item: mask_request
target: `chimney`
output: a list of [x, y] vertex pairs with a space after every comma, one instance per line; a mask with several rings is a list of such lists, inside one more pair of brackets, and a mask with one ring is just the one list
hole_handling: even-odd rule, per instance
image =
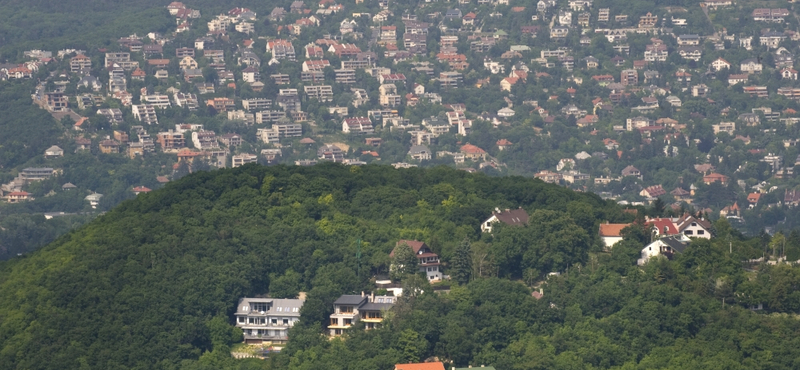
[[543, 295], [543, 288], [540, 287], [539, 289], [539, 293]]
[[365, 297], [365, 293], [363, 290], [361, 293], [362, 298], [363, 297]]
[[375, 295], [374, 290], [371, 295], [370, 302], [373, 303], [374, 303], [374, 301]]

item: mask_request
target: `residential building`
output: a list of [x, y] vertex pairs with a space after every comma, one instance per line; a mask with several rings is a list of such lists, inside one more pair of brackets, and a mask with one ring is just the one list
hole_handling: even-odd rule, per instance
[[[390, 257], [394, 257], [395, 252], [399, 246], [406, 245], [412, 249], [417, 259], [420, 272], [425, 273], [428, 280], [431, 281], [437, 281], [442, 280], [444, 276], [441, 269], [439, 257], [436, 253], [433, 253], [429, 247], [423, 242], [413, 240], [399, 240], [390, 254]], [[390, 265], [390, 270], [395, 270], [399, 266]]]
[[237, 134], [233, 133], [229, 133], [218, 137], [219, 141], [224, 145], [229, 148], [241, 145], [243, 141], [241, 136]]
[[637, 261], [637, 265], [641, 266], [646, 264], [651, 259], [659, 256], [663, 256], [669, 259], [674, 258], [675, 254], [682, 253], [691, 241], [689, 238], [683, 235], [674, 235], [667, 237], [661, 238], [649, 244], [642, 249], [641, 256]]
[[78, 55], [70, 59], [70, 71], [73, 73], [79, 73], [85, 70], [91, 70], [92, 64], [91, 58], [88, 57], [82, 54], [78, 54]]
[[236, 155], [232, 156], [232, 168], [234, 168], [242, 166], [246, 164], [253, 163], [257, 163], [257, 156], [252, 154], [238, 154], [240, 155]]
[[481, 148], [469, 143], [467, 143], [460, 148], [460, 152], [464, 155], [465, 158], [475, 161], [480, 160], [486, 160], [487, 153]]
[[638, 71], [633, 69], [626, 69], [621, 71], [620, 79], [620, 83], [624, 85], [638, 85], [639, 79], [638, 75]]
[[23, 191], [16, 191], [7, 193], [4, 198], [8, 203], [18, 203], [30, 200], [33, 200], [30, 193]]
[[320, 147], [317, 151], [317, 155], [320, 160], [331, 161], [341, 163], [344, 161], [344, 152], [337, 146], [328, 144]]
[[623, 240], [622, 230], [631, 225], [633, 225], [629, 223], [619, 224], [612, 224], [608, 222], [599, 225], [599, 234], [600, 238], [604, 245], [607, 250], [611, 248], [618, 242]]
[[52, 168], [47, 167], [45, 168], [39, 168], [29, 167], [22, 170], [19, 174], [19, 179], [23, 181], [26, 184], [36, 181], [41, 181], [49, 178], [58, 172]]
[[108, 139], [100, 141], [99, 146], [100, 152], [106, 154], [115, 153], [119, 153], [119, 143], [116, 141]]
[[430, 148], [425, 145], [413, 145], [408, 152], [408, 156], [415, 160], [430, 160], [432, 156], [432, 152], [431, 152]]
[[175, 151], [179, 149], [184, 148], [186, 144], [185, 139], [183, 133], [177, 132], [170, 130], [166, 132], [161, 132], [157, 134], [157, 141], [164, 151]]
[[309, 86], [304, 86], [304, 90], [306, 95], [308, 99], [316, 99], [321, 102], [329, 102], [333, 100], [333, 91], [332, 86], [328, 85], [313, 85]]
[[740, 63], [740, 68], [742, 72], [751, 74], [756, 73], [760, 73], [762, 70], [762, 64], [756, 59], [746, 59]]
[[396, 302], [397, 297], [391, 296], [376, 296], [373, 294], [368, 296], [363, 293], [360, 295], [341, 295], [334, 303], [334, 312], [330, 316], [329, 324], [327, 328], [330, 336], [339, 336], [359, 322], [364, 322], [366, 330], [375, 328], [379, 326], [383, 319], [384, 313], [392, 308]]
[[342, 124], [342, 129], [344, 133], [348, 133], [365, 134], [374, 132], [374, 129], [372, 123], [369, 118], [365, 117], [352, 117], [343, 119]]
[[520, 208], [512, 210], [510, 209], [506, 209], [502, 212], [499, 208], [495, 208], [490, 217], [481, 223], [481, 231], [484, 232], [491, 233], [492, 231], [493, 224], [500, 222], [507, 225], [516, 226], [523, 226], [528, 224], [529, 216], [525, 210], [520, 207]]
[[156, 113], [155, 106], [148, 104], [141, 104], [139, 105], [132, 105], [132, 113], [134, 118], [141, 122], [145, 123], [149, 125], [154, 124], [158, 124], [157, 114]]
[[235, 313], [236, 321], [236, 326], [242, 329], [245, 343], [252, 344], [285, 344], [288, 340], [289, 329], [296, 324], [300, 317], [300, 312], [304, 303], [303, 299], [245, 298], [240, 299]]
[[195, 148], [201, 150], [214, 149], [218, 149], [219, 145], [216, 138], [216, 132], [212, 131], [201, 130], [192, 132], [192, 141]]

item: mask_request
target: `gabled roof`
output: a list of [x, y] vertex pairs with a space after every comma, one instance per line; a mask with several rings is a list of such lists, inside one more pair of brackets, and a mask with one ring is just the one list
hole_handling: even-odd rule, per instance
[[464, 153], [471, 154], [481, 154], [481, 155], [486, 153], [484, 150], [472, 144], [467, 143], [461, 147], [460, 151]]
[[670, 235], [678, 234], [679, 232], [674, 223], [670, 219], [666, 218], [654, 218], [656, 219], [651, 219], [646, 222], [647, 225], [657, 229], [660, 235], [665, 235], [664, 230], [667, 230], [665, 234]]
[[444, 370], [444, 366], [442, 362], [432, 362], [428, 363], [421, 363], [399, 364], [395, 364], [395, 370]]
[[599, 237], [621, 237], [621, 231], [632, 224], [628, 223], [622, 224], [616, 224], [607, 223], [603, 224], [600, 224], [599, 231]]
[[512, 210], [508, 209], [504, 211], [500, 212], [492, 212], [492, 216], [496, 217], [500, 221], [506, 224], [518, 226], [528, 224], [529, 216], [525, 210], [521, 208]]
[[[418, 254], [421, 249], [426, 248], [424, 249], [429, 249], [427, 245], [423, 242], [418, 241], [414, 240], [399, 240], [396, 244], [395, 249], [399, 246], [403, 244], [407, 245], [412, 248], [415, 254]], [[394, 256], [394, 248], [390, 254], [390, 257]]]
[[680, 240], [676, 237], [666, 237], [658, 240], [660, 241], [660, 242], [669, 246], [674, 250], [679, 253], [683, 253], [685, 249], [688, 245], [688, 243]]
[[134, 187], [132, 191], [138, 193], [144, 193], [149, 192], [152, 190], [148, 188], [143, 186], [136, 186], [138, 187]]

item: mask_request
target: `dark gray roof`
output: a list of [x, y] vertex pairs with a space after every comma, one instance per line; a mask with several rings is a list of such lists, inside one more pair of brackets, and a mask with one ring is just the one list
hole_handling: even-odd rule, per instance
[[410, 148], [409, 153], [410, 154], [426, 153], [430, 153], [431, 152], [429, 148], [427, 146], [423, 145], [415, 145]]
[[688, 245], [688, 243], [685, 243], [678, 240], [674, 237], [666, 237], [661, 239], [660, 240], [660, 241], [669, 246], [674, 250], [680, 253], [683, 253], [685, 249]]
[[395, 304], [387, 303], [367, 303], [365, 304], [358, 309], [361, 311], [379, 311], [391, 309], [394, 305]]
[[359, 295], [342, 295], [333, 303], [336, 305], [360, 305], [368, 299], [366, 297]]

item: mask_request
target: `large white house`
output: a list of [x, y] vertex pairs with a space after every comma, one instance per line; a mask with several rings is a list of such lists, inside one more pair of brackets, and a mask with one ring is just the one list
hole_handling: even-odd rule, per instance
[[243, 329], [245, 343], [258, 343], [285, 344], [288, 340], [288, 330], [300, 319], [300, 310], [304, 303], [303, 299], [245, 298], [241, 298], [238, 304], [236, 314], [236, 326]]

